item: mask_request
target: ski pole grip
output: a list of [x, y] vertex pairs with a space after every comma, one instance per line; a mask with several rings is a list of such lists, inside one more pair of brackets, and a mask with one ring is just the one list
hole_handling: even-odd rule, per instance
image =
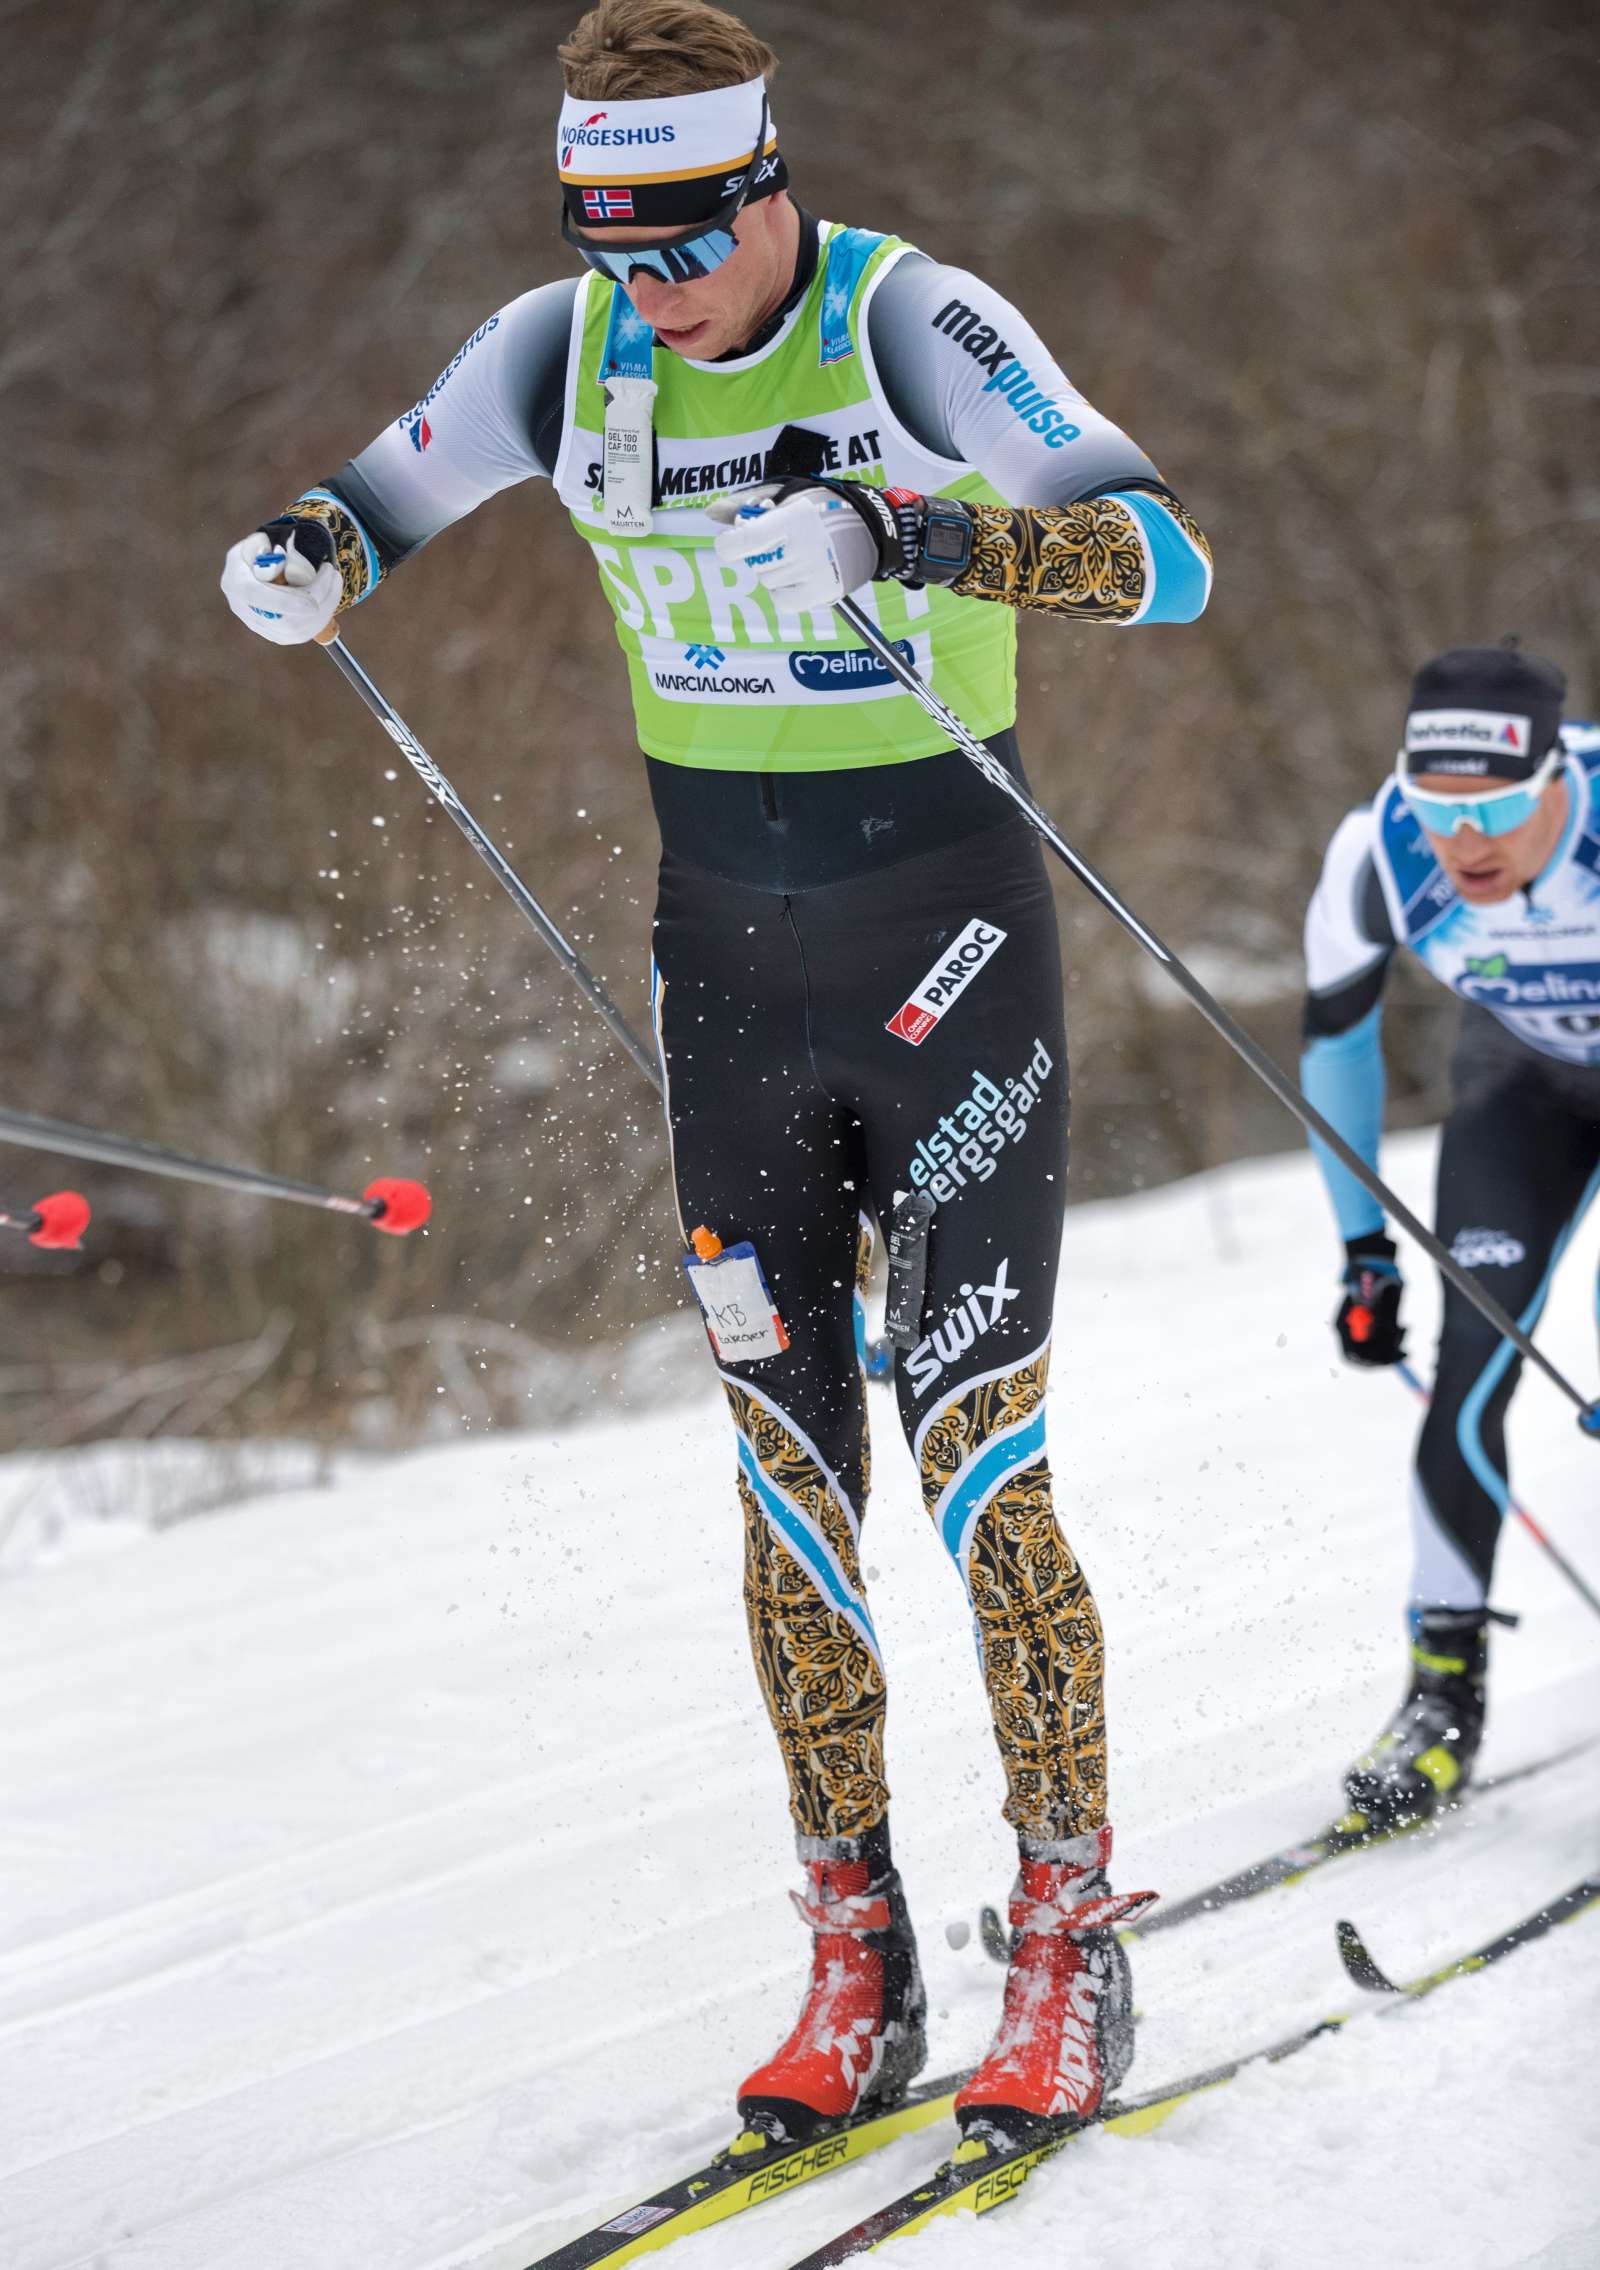
[[431, 1216], [432, 1204], [428, 1191], [418, 1182], [401, 1178], [382, 1177], [370, 1184], [362, 1195], [368, 1204], [374, 1226], [389, 1235], [402, 1236], [423, 1225]]
[[79, 1250], [82, 1235], [91, 1218], [91, 1209], [82, 1194], [69, 1190], [50, 1194], [37, 1200], [33, 1210], [33, 1218], [37, 1226], [29, 1233], [29, 1242], [45, 1250]]

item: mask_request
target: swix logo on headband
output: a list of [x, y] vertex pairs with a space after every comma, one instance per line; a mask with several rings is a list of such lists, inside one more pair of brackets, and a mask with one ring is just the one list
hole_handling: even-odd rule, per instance
[[888, 1032], [917, 1047], [1003, 943], [1008, 933], [994, 925], [975, 919], [966, 926], [885, 1027]]

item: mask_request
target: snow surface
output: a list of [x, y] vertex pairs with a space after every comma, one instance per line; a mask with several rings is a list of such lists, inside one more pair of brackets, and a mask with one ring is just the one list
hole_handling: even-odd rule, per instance
[[[737, 2078], [788, 2029], [801, 1975], [786, 1812], [742, 1630], [731, 1440], [708, 1375], [706, 1394], [664, 1415], [552, 1437], [506, 1436], [337, 1472], [174, 1527], [127, 1526], [123, 1550], [72, 1551], [70, 1536], [0, 1581], [0, 2265], [27, 2270], [514, 2270], [725, 2141]], [[1289, 1157], [1069, 1215], [1051, 1429], [1060, 1501], [1108, 1623], [1119, 1882], [1179, 1892], [1320, 1821], [1337, 1804], [1339, 1771], [1399, 1693], [1407, 1551], [1403, 1481], [1416, 1408], [1395, 1381], [1341, 1370], [1329, 1335], [1333, 1239], [1310, 1162]], [[1027, 2270], [1321, 2270], [1348, 2264], [1587, 2270], [1600, 2263], [1600, 1917], [1588, 1916], [1492, 1971], [1193, 2103], [1153, 2137], [1082, 2139], [1000, 2214], [900, 2242], [895, 2261]], [[1138, 1951], [1141, 2088], [1260, 2042], [1356, 2000], [1335, 1959], [1332, 1918], [1353, 1912], [1392, 1972], [1432, 1968], [1600, 1865], [1599, 1768], [1585, 1757], [1416, 1839]], [[1010, 1880], [998, 1778], [958, 1585], [923, 1517], [888, 1401], [876, 1396], [877, 1480], [865, 1551], [889, 1665], [897, 1849], [921, 1928], [939, 2067], [977, 2053], [998, 2008], [999, 1971], [942, 1930]], [[1506, 1536], [1498, 1596], [1527, 1620], [1498, 1641], [1487, 1769], [1592, 1731], [1600, 1702], [1600, 1631], [1518, 1528]], [[926, 2134], [670, 2251], [681, 2270], [777, 2270], [931, 2164]], [[1600, 1578], [1600, 1464], [1549, 1387], [1527, 1381], [1512, 1424], [1520, 1493], [1591, 1578]], [[1544, 1338], [1581, 1383], [1595, 1379], [1592, 1230], [1565, 1266]], [[1414, 1204], [1428, 1205], [1429, 1142], [1394, 1143], [1387, 1161]], [[1422, 1327], [1432, 1290], [1418, 1269], [1411, 1304]]]

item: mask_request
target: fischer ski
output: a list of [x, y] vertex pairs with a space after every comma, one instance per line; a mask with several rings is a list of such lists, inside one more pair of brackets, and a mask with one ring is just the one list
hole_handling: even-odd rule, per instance
[[[1340, 2032], [1359, 2011], [1329, 2016], [1279, 2040], [1133, 2100], [1109, 2103], [1081, 2127], [1004, 2148], [968, 2139], [922, 2183], [790, 2266], [790, 2270], [832, 2270], [942, 2216], [968, 2211], [983, 2215], [1013, 2198], [1034, 2169], [1095, 2128], [1136, 2136], [1158, 2127], [1192, 2097], [1221, 2086], [1248, 2068], [1284, 2061], [1317, 2039]], [[1489, 1966], [1600, 1902], [1600, 1878], [1586, 1878], [1503, 1933], [1464, 1956], [1397, 1986], [1373, 1962], [1353, 1925], [1339, 1925], [1340, 1951], [1358, 1984], [1393, 1997], [1373, 2014], [1388, 2016], [1448, 1982]]]
[[[1125, 1926], [1121, 1934], [1125, 1941], [1144, 1939], [1298, 1881], [1347, 1854], [1372, 1850], [1425, 1830], [1446, 1828], [1480, 1798], [1529, 1780], [1596, 1747], [1585, 1740], [1468, 1785], [1456, 1801], [1428, 1817], [1385, 1829], [1372, 1829], [1359, 1813], [1342, 1816], [1311, 1837], [1288, 1846], [1177, 1900], [1164, 1901], [1147, 1916]], [[979, 1934], [985, 1953], [1002, 1966], [1009, 1961], [1009, 1936], [998, 1908], [986, 1904], [979, 1912]]]
[[780, 2144], [755, 2131], [746, 2131], [703, 2167], [624, 2209], [532, 2264], [529, 2270], [589, 2270], [590, 2265], [620, 2266], [860, 2158], [949, 2114], [965, 2073], [955, 2073], [914, 2085], [900, 2104], [889, 2110], [869, 2110], [804, 2144]]
[[1481, 1968], [1546, 1935], [1550, 1930], [1572, 1919], [1600, 1901], [1600, 1875], [1584, 1879], [1485, 1946], [1451, 1964], [1407, 1982], [1394, 1982], [1372, 1957], [1358, 1928], [1346, 1919], [1337, 1924], [1338, 1949], [1348, 1975], [1356, 1986], [1378, 1995], [1415, 1999], [1454, 1978]]

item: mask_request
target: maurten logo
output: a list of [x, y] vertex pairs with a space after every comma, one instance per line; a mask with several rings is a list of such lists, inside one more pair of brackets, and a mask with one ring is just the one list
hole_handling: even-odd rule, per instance
[[917, 1047], [1001, 945], [1007, 934], [1000, 927], [975, 919], [968, 924], [887, 1024], [885, 1030]]

